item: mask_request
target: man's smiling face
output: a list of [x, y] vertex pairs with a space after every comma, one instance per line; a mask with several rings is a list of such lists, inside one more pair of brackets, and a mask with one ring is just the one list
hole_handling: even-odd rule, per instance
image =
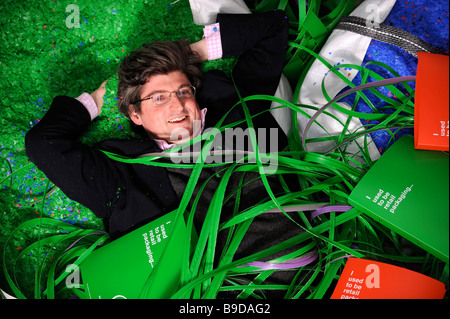
[[[131, 107], [130, 117], [133, 122], [138, 125], [142, 125], [151, 138], [163, 140], [173, 144], [178, 144], [186, 141], [198, 135], [201, 129], [201, 113], [197, 102], [194, 96], [190, 98], [180, 99], [175, 92], [181, 89], [192, 86], [185, 73], [179, 71], [175, 71], [170, 73], [161, 75], [161, 74], [151, 76], [141, 90], [141, 99], [145, 99], [153, 96], [154, 98], [141, 102], [141, 111], [138, 113]], [[158, 92], [173, 92], [169, 102], [161, 105], [155, 105], [154, 101], [158, 96]]]

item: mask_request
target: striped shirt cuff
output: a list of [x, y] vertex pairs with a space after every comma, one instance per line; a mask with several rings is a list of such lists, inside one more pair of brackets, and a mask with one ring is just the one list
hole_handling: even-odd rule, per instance
[[204, 38], [206, 39], [206, 43], [208, 52], [208, 60], [213, 60], [222, 58], [223, 54], [221, 37], [220, 30], [220, 23], [209, 25], [204, 27]]
[[85, 92], [78, 97], [76, 99], [81, 102], [89, 113], [91, 118], [91, 121], [95, 119], [99, 114], [97, 106], [94, 100], [91, 95]]

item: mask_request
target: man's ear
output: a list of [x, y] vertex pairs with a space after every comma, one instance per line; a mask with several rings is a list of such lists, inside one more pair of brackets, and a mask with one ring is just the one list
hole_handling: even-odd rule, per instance
[[128, 110], [130, 118], [133, 122], [135, 124], [139, 126], [142, 125], [142, 122], [140, 114], [135, 110], [134, 105], [129, 105], [129, 109]]

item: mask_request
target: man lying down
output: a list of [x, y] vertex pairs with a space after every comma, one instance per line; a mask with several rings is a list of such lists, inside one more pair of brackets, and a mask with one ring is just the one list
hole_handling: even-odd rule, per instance
[[[184, 40], [146, 44], [124, 59], [119, 68], [118, 109], [143, 136], [125, 140], [107, 140], [93, 147], [79, 143], [79, 138], [102, 111], [105, 82], [92, 94], [84, 93], [77, 97], [57, 96], [43, 119], [26, 134], [26, 150], [30, 160], [56, 185], [70, 198], [82, 204], [104, 221], [105, 227], [113, 240], [177, 208], [193, 169], [180, 166], [176, 168], [124, 163], [109, 158], [102, 150], [134, 158], [145, 154], [165, 151], [200, 136], [206, 129], [214, 127], [225, 114], [230, 111], [221, 125], [240, 122], [239, 127], [246, 129], [244, 109], [238, 106], [230, 110], [242, 97], [254, 95], [274, 95], [280, 80], [288, 39], [288, 21], [283, 11], [274, 11], [260, 14], [219, 14], [215, 24], [206, 26], [202, 40], [191, 44]], [[234, 257], [235, 260], [258, 252], [299, 234], [302, 230], [283, 214], [266, 213], [255, 218]], [[233, 173], [227, 187], [227, 194], [234, 192], [240, 185], [244, 185], [238, 203], [234, 194], [222, 207], [221, 221], [229, 220], [237, 202], [239, 212], [270, 198], [258, 172]], [[287, 147], [287, 138], [268, 110], [271, 101], [260, 100], [246, 102], [251, 115], [260, 114], [252, 119], [258, 139], [262, 133], [270, 145], [265, 145], [265, 149], [277, 152]], [[202, 185], [207, 182], [195, 213], [195, 227], [200, 231], [213, 195], [219, 184], [221, 173], [228, 163], [221, 166], [204, 168], [200, 176], [191, 203]], [[221, 71], [213, 70], [202, 74], [200, 66], [203, 61], [238, 55], [231, 79]], [[281, 182], [277, 175], [267, 175], [273, 194], [282, 194], [286, 185], [296, 186], [288, 181]], [[274, 284], [290, 284], [294, 272], [278, 272], [265, 282]], [[219, 233], [216, 256], [220, 258], [220, 253], [225, 244], [227, 230]], [[283, 293], [275, 290], [265, 292], [266, 297], [283, 297]], [[269, 255], [264, 261], [275, 258]], [[281, 251], [277, 256], [287, 254]], [[292, 247], [292, 251], [300, 247]]]

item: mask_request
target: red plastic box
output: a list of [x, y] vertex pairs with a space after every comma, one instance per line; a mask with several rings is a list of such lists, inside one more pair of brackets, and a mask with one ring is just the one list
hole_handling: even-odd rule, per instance
[[415, 148], [419, 149], [441, 151], [449, 151], [449, 56], [420, 52], [418, 54], [418, 66], [416, 84], [415, 107], [415, 126], [414, 130], [415, 140]]

